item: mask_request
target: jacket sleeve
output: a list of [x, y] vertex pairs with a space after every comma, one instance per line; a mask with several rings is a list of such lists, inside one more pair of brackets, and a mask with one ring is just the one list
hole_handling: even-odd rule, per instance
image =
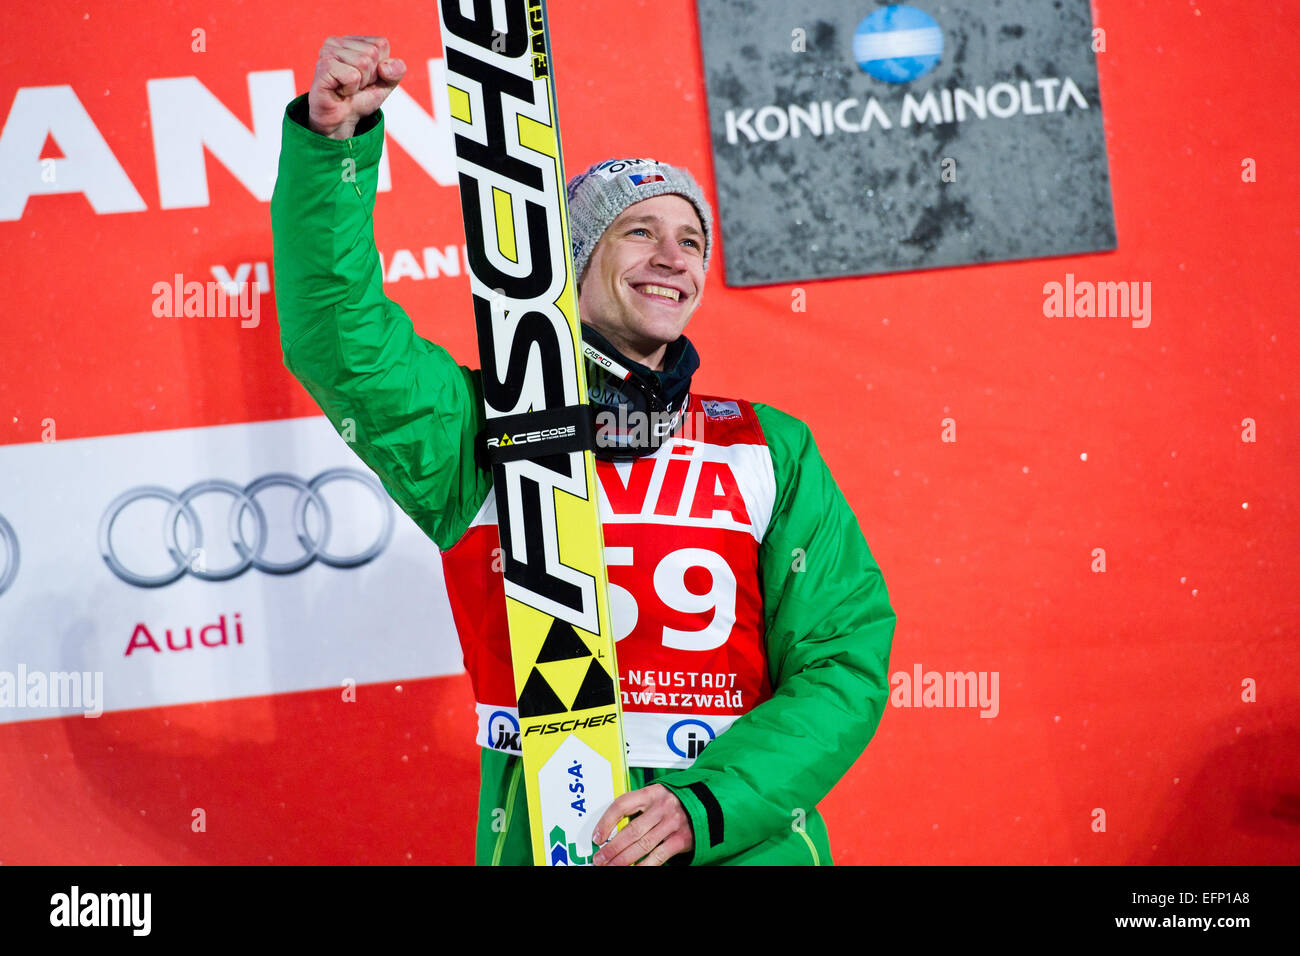
[[444, 551], [460, 538], [489, 490], [490, 473], [476, 466], [472, 444], [484, 418], [479, 374], [457, 364], [445, 349], [418, 336], [406, 311], [385, 296], [372, 219], [384, 133], [382, 111], [364, 119], [351, 139], [335, 140], [308, 129], [305, 94], [290, 102], [283, 121], [281, 155], [271, 207], [276, 301], [285, 366], [298, 378], [345, 440], [379, 476], [391, 496]]
[[764, 603], [765, 641], [774, 696], [741, 717], [704, 749], [691, 767], [656, 779], [674, 791], [690, 816], [695, 837], [694, 864], [723, 861], [797, 825], [850, 769], [874, 735], [888, 697], [888, 662], [896, 620], [882, 575], [854, 515], [821, 456], [806, 425], [783, 412], [755, 404], [773, 462], [778, 489], [774, 513], [760, 550], [760, 576]]

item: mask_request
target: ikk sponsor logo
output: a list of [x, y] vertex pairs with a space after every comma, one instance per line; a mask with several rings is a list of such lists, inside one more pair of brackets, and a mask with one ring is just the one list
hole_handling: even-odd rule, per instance
[[516, 717], [508, 711], [499, 710], [492, 713], [487, 720], [487, 738], [490, 745], [493, 749], [501, 750], [520, 751], [520, 725]]
[[696, 718], [687, 718], [672, 725], [667, 731], [666, 741], [669, 748], [676, 756], [693, 760], [717, 736], [712, 727], [704, 721]]

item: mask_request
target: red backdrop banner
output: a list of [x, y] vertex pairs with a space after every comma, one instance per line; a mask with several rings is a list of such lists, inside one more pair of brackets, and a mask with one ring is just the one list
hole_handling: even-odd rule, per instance
[[[1106, 1], [1093, 10], [1106, 42], [1098, 58], [1119, 248], [1114, 253], [742, 290], [726, 288], [717, 267], [688, 332], [703, 358], [697, 388], [769, 403], [808, 421], [882, 568], [899, 621], [891, 659], [894, 693], [873, 743], [823, 805], [838, 863], [1286, 863], [1300, 858], [1296, 612], [1300, 440], [1290, 408], [1300, 396], [1293, 262], [1300, 210], [1290, 169], [1298, 111], [1286, 80], [1300, 52], [1295, 9], [1288, 3], [1167, 0], [1143, 5]], [[323, 38], [348, 32], [387, 36], [409, 70], [388, 119], [387, 180], [374, 216], [390, 296], [462, 363], [477, 365], [459, 209], [438, 86], [441, 50], [435, 12], [400, 2], [143, 4], [54, 0], [36, 16], [12, 3], [1, 10], [0, 249], [8, 276], [0, 380], [0, 470], [35, 445], [296, 419], [320, 413], [280, 361], [268, 212], [284, 105], [308, 87]], [[348, 702], [336, 687], [0, 723], [0, 861], [7, 863], [470, 863], [478, 791], [472, 696], [464, 674], [364, 682]], [[694, 3], [668, 0], [627, 13], [611, 3], [570, 0], [549, 5], [568, 174], [609, 156], [649, 155], [691, 168], [716, 202]], [[1150, 322], [1046, 315], [1049, 283], [1149, 282]], [[184, 281], [248, 283], [245, 314], [205, 318], [159, 315], [157, 284]], [[23, 613], [0, 593], [0, 671], [18, 666], [18, 648], [69, 639], [41, 616]], [[914, 681], [930, 672], [976, 673], [988, 696], [984, 706], [929, 706]], [[33, 486], [0, 482], [0, 508], [28, 553]], [[433, 624], [403, 637], [455, 652], [455, 636]], [[81, 615], [94, 618], [97, 591], [86, 588]]]

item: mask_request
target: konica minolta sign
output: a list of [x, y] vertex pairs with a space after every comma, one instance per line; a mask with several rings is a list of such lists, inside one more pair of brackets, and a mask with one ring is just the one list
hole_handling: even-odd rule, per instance
[[1106, 38], [1092, 23], [1088, 1], [966, 0], [910, 5], [834, 0], [698, 0], [728, 285], [756, 285], [1108, 250], [1116, 245], [1096, 64]]

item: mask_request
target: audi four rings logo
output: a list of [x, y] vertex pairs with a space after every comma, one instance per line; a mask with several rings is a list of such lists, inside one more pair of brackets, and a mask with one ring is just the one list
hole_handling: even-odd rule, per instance
[[[160, 486], [138, 486], [118, 496], [108, 506], [99, 525], [99, 549], [109, 568], [123, 581], [141, 587], [162, 587], [174, 582], [187, 573], [206, 581], [232, 580], [253, 566], [269, 574], [287, 575], [300, 571], [316, 561], [338, 569], [356, 567], [371, 561], [387, 547], [395, 527], [388, 496], [374, 476], [353, 469], [335, 468], [324, 471], [309, 481], [287, 473], [269, 473], [244, 486], [218, 479], [197, 482], [178, 494]], [[163, 540], [174, 566], [161, 574], [142, 574], [127, 568], [114, 549], [112, 538], [113, 523], [132, 503], [152, 497], [170, 504], [162, 525]], [[373, 493], [381, 506], [382, 524], [372, 544], [352, 555], [336, 554], [326, 550], [334, 520], [319, 490], [326, 483], [343, 480], [357, 481]], [[211, 493], [229, 494], [232, 502], [225, 530], [240, 559], [225, 568], [193, 567], [178, 538], [178, 527], [183, 521], [189, 528], [192, 554], [203, 548], [204, 530], [191, 503], [198, 496]], [[266, 513], [256, 499], [259, 493], [274, 485], [298, 490], [292, 513], [293, 528], [304, 553], [288, 561], [270, 561], [263, 555], [269, 537]], [[314, 537], [307, 526], [307, 510], [314, 507], [319, 517], [320, 537]], [[246, 540], [244, 530], [246, 514], [252, 517], [253, 541]], [[0, 577], [0, 592], [7, 581]], [[16, 542], [12, 566], [16, 568]]]
[[4, 554], [4, 564], [0, 566], [0, 594], [4, 593], [12, 583], [17, 574], [19, 563], [19, 549], [18, 540], [12, 527], [4, 517], [0, 514], [0, 539], [3, 543], [0, 547]]

